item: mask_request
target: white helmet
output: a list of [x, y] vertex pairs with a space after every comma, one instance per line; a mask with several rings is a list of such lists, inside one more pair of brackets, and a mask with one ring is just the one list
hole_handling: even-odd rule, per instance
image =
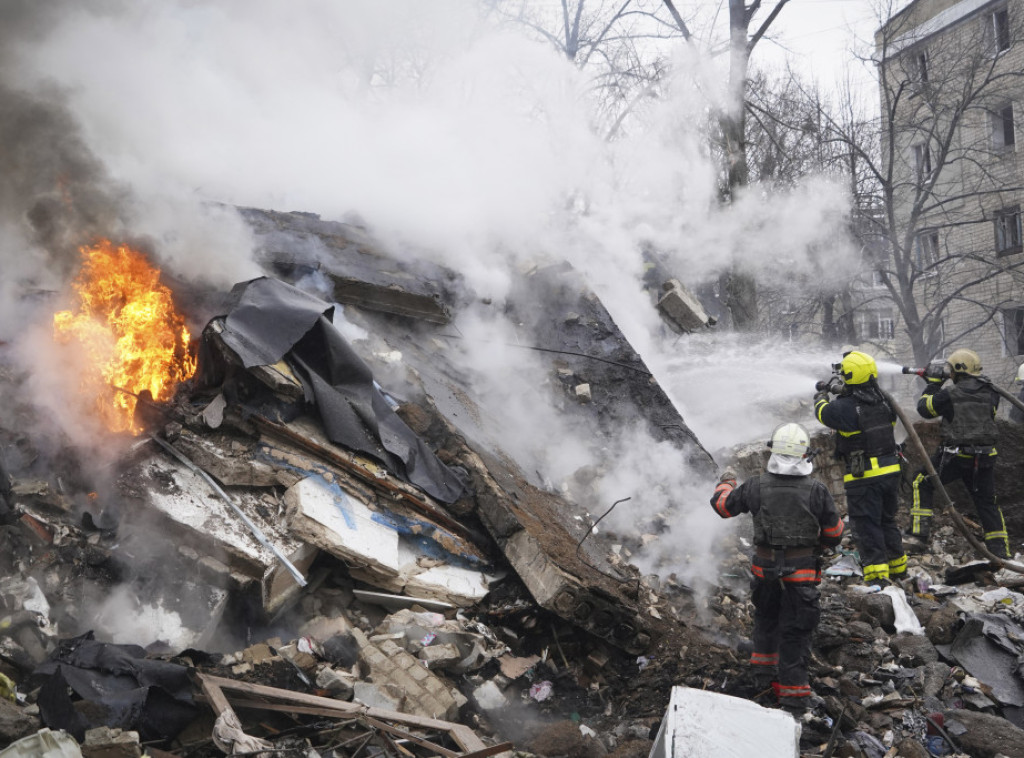
[[808, 452], [810, 440], [808, 432], [799, 424], [790, 422], [782, 424], [776, 427], [772, 434], [771, 440], [767, 443], [773, 454], [797, 458], [803, 458]]

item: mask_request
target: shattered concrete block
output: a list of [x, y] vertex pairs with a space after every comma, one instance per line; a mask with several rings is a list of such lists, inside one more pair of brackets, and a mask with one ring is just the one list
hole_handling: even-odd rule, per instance
[[551, 561], [534, 538], [522, 529], [505, 542], [504, 553], [537, 602], [542, 606], [573, 622], [573, 623], [631, 653], [639, 654], [646, 650], [651, 641], [650, 635], [627, 606], [604, 599], [595, 592], [591, 592], [569, 577]]
[[478, 706], [483, 710], [497, 710], [507, 707], [508, 703], [507, 699], [504, 694], [493, 681], [488, 681], [473, 690], [473, 696]]
[[363, 681], [356, 681], [353, 687], [353, 700], [371, 708], [380, 708], [395, 711], [403, 711], [404, 698], [399, 695], [395, 695], [389, 692], [382, 686], [375, 683]]
[[[421, 662], [389, 639], [378, 645], [372, 642], [358, 629], [353, 629], [353, 635], [360, 647], [360, 661], [376, 688], [378, 693], [389, 685], [404, 696], [401, 710], [411, 714], [447, 720], [452, 720], [458, 711], [458, 705], [447, 684], [423, 666]], [[359, 694], [360, 690], [357, 683], [354, 698], [366, 702]], [[367, 692], [366, 697], [372, 697], [373, 693]]]
[[317, 674], [315, 679], [317, 686], [326, 691], [331, 697], [342, 700], [352, 700], [356, 679], [351, 673], [325, 666]]
[[310, 653], [301, 651], [296, 644], [289, 644], [278, 649], [278, 654], [305, 672], [311, 672], [316, 669], [319, 662], [315, 656]]
[[416, 656], [425, 663], [426, 667], [430, 669], [443, 669], [460, 660], [462, 656], [456, 646], [452, 644], [443, 644], [439, 645], [433, 645], [422, 648]]
[[592, 401], [592, 395], [591, 388], [589, 383], [583, 383], [575, 387], [575, 393], [577, 400], [583, 403], [588, 403]]
[[111, 728], [104, 726], [86, 731], [85, 740], [81, 747], [83, 758], [139, 758], [142, 754], [138, 732]]
[[40, 727], [39, 719], [26, 713], [23, 709], [5, 699], [0, 698], [0, 742], [8, 744], [37, 731]]
[[677, 329], [684, 332], [692, 332], [708, 326], [713, 323], [704, 310], [698, 299], [694, 296], [676, 279], [669, 279], [663, 286], [664, 293], [657, 303], [658, 309], [669, 323]]
[[334, 617], [318, 616], [307, 621], [300, 627], [299, 632], [300, 636], [307, 636], [319, 641], [323, 642], [337, 635], [345, 635], [351, 632], [352, 626], [345, 616], [339, 615]]
[[[227, 502], [214, 493], [203, 478], [176, 460], [155, 455], [138, 464], [133, 472], [141, 491], [145, 491], [149, 507], [160, 517], [160, 525], [173, 539], [196, 546], [202, 552], [216, 556], [228, 565], [231, 570], [260, 583], [264, 610], [272, 615], [299, 594], [302, 589], [273, 551], [261, 544]], [[259, 493], [243, 488], [232, 490], [231, 497], [235, 504], [300, 572], [306, 572], [318, 551], [289, 533], [285, 524], [263, 515], [265, 509]]]
[[242, 651], [242, 660], [256, 665], [269, 662], [277, 658], [277, 654], [266, 643], [257, 643]]

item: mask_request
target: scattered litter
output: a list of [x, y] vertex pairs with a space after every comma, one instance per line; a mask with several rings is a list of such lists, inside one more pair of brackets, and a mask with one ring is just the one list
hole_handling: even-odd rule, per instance
[[504, 708], [508, 705], [507, 700], [504, 694], [494, 681], [488, 681], [473, 690], [473, 695], [479, 707], [484, 710], [496, 710]]
[[639, 671], [643, 671], [650, 663], [652, 660], [652, 658], [645, 656], [639, 656], [636, 660], [638, 667]]
[[23, 738], [13, 743], [6, 748], [0, 751], [0, 758], [82, 758], [82, 753], [76, 740], [64, 732], [43, 728], [36, 733]]
[[502, 674], [511, 680], [515, 680], [524, 675], [532, 669], [541, 660], [540, 656], [535, 655], [526, 657], [517, 657], [509, 655], [504, 655], [498, 659]]
[[844, 554], [824, 571], [825, 575], [831, 577], [839, 577], [862, 576], [862, 571], [856, 555]]
[[907, 633], [915, 635], [924, 635], [924, 629], [909, 605], [904, 591], [896, 586], [888, 586], [880, 591], [891, 598], [895, 615], [895, 626], [898, 633]]
[[552, 682], [546, 680], [535, 683], [531, 686], [529, 692], [529, 696], [534, 700], [538, 702], [543, 702], [551, 697], [554, 690]]

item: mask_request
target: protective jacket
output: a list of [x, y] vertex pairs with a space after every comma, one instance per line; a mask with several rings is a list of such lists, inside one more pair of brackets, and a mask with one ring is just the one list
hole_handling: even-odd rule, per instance
[[948, 389], [955, 410], [952, 419], [942, 418], [942, 438], [948, 444], [958, 446], [989, 446], [995, 444], [998, 434], [995, 418], [995, 406], [992, 400], [991, 390], [976, 379], [962, 381]]
[[777, 547], [815, 546], [819, 543], [820, 524], [810, 509], [810, 499], [814, 488], [815, 480], [805, 477], [782, 477], [764, 473], [758, 477], [760, 506], [753, 514], [754, 545]]
[[846, 462], [846, 472], [843, 482], [849, 485], [875, 477], [900, 473], [900, 460], [894, 434], [894, 427], [897, 416], [879, 390], [872, 386], [864, 386], [829, 401], [827, 394], [821, 393], [815, 397], [815, 415], [822, 424], [837, 431], [836, 442], [836, 454]]
[[767, 580], [780, 579], [787, 583], [816, 583], [820, 581], [820, 570], [815, 552], [818, 545], [833, 547], [841, 541], [844, 527], [831, 495], [823, 483], [807, 476], [788, 476], [764, 473], [737, 486], [730, 480], [719, 484], [711, 500], [712, 505], [722, 518], [730, 518], [747, 512], [753, 515], [756, 548], [751, 568], [755, 578]]
[[940, 383], [929, 383], [918, 402], [917, 409], [920, 415], [925, 418], [942, 417], [941, 429], [943, 446], [953, 448], [978, 448], [964, 453], [993, 455], [998, 433], [995, 417], [1000, 398], [985, 379], [968, 377], [944, 389]]

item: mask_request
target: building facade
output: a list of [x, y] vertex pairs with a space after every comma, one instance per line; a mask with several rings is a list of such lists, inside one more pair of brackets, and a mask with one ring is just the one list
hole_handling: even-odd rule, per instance
[[875, 36], [881, 99], [881, 204], [890, 236], [887, 253], [877, 261], [874, 285], [904, 303], [903, 309], [883, 305], [880, 299], [860, 317], [866, 335], [889, 333], [892, 355], [908, 363], [943, 356], [961, 346], [979, 352], [986, 374], [1003, 387], [1010, 384], [1024, 358], [1024, 238], [1020, 213], [1024, 203], [1024, 156], [1018, 146], [1024, 103], [1024, 0], [915, 0], [888, 20]]

